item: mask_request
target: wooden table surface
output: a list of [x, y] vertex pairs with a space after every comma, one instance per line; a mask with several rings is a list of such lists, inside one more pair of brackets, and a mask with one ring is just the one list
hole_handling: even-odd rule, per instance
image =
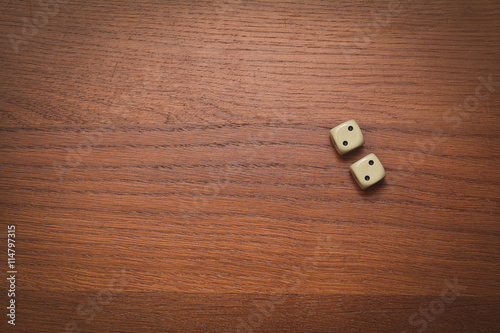
[[[0, 189], [2, 309], [1, 332], [500, 332], [500, 300], [500, 1], [480, 1], [191, 1], [4, 0], [0, 6]], [[386, 180], [362, 192], [348, 171], [351, 163], [373, 151], [387, 168]], [[355, 118], [365, 135], [365, 146], [340, 158], [328, 138], [332, 126]], [[6, 295], [9, 289], [8, 243], [15, 245], [15, 297]], [[7, 309], [11, 299], [15, 301], [15, 327]]]

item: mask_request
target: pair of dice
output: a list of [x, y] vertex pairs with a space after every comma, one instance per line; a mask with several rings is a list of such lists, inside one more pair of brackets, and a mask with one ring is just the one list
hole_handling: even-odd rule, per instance
[[[382, 180], [386, 174], [383, 166], [375, 154], [371, 153], [351, 165], [350, 170], [354, 178], [360, 187], [363, 190]], [[343, 155], [363, 145], [365, 141], [362, 133], [357, 123], [353, 120], [350, 120], [337, 126], [330, 131], [331, 138], [335, 148], [340, 155]]]

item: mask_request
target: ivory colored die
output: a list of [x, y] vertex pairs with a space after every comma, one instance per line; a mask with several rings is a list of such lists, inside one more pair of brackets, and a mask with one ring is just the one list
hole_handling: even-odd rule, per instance
[[375, 154], [372, 153], [359, 160], [350, 166], [350, 170], [356, 181], [361, 189], [365, 189], [380, 181], [385, 177], [386, 173], [384, 168], [380, 161]]
[[337, 151], [341, 156], [363, 145], [364, 143], [364, 138], [360, 128], [357, 123], [353, 120], [349, 120], [341, 124], [330, 130], [331, 139], [334, 146]]

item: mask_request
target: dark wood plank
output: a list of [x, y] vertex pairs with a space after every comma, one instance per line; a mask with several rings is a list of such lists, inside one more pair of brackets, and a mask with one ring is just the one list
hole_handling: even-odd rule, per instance
[[[1, 256], [7, 264], [7, 226], [16, 225], [16, 326], [9, 325], [4, 313], [0, 331], [15, 332], [420, 332], [498, 332], [500, 300], [500, 138], [499, 134], [500, 80], [500, 3], [492, 1], [320, 1], [293, 2], [275, 1], [48, 1], [48, 8], [43, 3], [8, 0], [0, 4], [0, 214]], [[359, 123], [365, 135], [365, 147], [340, 158], [329, 140], [328, 129], [351, 118]], [[349, 165], [374, 151], [387, 169], [387, 179], [367, 191], [361, 191], [349, 173]], [[447, 288], [458, 284], [455, 297]], [[10, 299], [4, 294], [2, 304], [7, 305]]]

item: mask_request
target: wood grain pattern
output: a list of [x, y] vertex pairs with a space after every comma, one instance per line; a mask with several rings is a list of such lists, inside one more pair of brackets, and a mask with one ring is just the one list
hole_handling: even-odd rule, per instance
[[[239, 1], [127, 1], [65, 0], [43, 3], [8, 0], [0, 5], [0, 187], [1, 255], [7, 263], [6, 225], [16, 225], [16, 326], [8, 325], [4, 313], [0, 326], [8, 332], [498, 332], [500, 300], [500, 135], [500, 3], [493, 1]], [[387, 169], [387, 179], [367, 191], [360, 191], [349, 173], [349, 165], [374, 151]], [[365, 147], [340, 158], [329, 141], [329, 129], [352, 117], [365, 133]], [[10, 302], [4, 293], [2, 307]], [[455, 284], [454, 294], [446, 289]]]

